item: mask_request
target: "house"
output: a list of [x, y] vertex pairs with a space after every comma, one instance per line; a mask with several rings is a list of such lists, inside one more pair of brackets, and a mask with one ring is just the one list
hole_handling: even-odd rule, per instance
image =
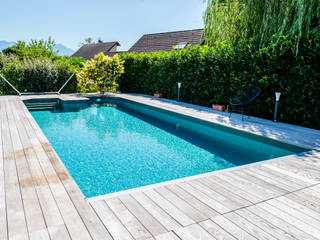
[[[143, 35], [128, 51], [129, 52], [141, 53], [146, 52], [169, 51], [173, 49], [185, 48], [190, 45], [192, 46], [197, 45], [204, 45], [203, 29], [195, 29], [193, 30], [189, 30], [170, 32], [147, 34]], [[120, 46], [119, 42], [102, 42], [84, 45], [76, 52], [71, 56], [78, 57], [82, 57], [87, 60], [92, 58], [98, 53], [102, 52], [106, 55], [111, 56], [118, 54], [124, 53], [124, 51], [117, 51], [117, 47]]]
[[141, 37], [129, 50], [129, 52], [141, 53], [145, 52], [168, 51], [171, 51], [172, 49], [185, 48], [189, 45], [193, 46], [198, 44], [203, 45], [204, 43], [203, 33], [203, 29], [196, 29], [194, 30], [189, 30], [170, 32], [150, 34], [146, 34]]
[[86, 44], [81, 47], [80, 48], [80, 49], [73, 54], [72, 57], [81, 57], [87, 60], [94, 58], [95, 55], [101, 52], [102, 52], [106, 55], [108, 55], [112, 56], [117, 53], [117, 47], [120, 46], [119, 42], [115, 41], [113, 42], [102, 42], [90, 44]]

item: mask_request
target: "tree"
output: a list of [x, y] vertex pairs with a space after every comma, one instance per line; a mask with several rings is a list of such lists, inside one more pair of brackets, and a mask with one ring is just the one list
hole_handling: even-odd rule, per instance
[[34, 40], [32, 39], [28, 44], [24, 41], [18, 41], [12, 46], [3, 50], [2, 52], [7, 55], [11, 54], [21, 59], [25, 58], [42, 57], [46, 57], [51, 58], [57, 55], [54, 51], [55, 41], [50, 37], [49, 36], [48, 40]]
[[118, 79], [124, 72], [124, 61], [120, 59], [117, 54], [112, 57], [106, 56], [102, 52], [97, 55], [91, 60], [86, 62], [83, 67], [78, 73], [79, 77], [80, 75], [79, 82], [82, 87], [92, 89], [92, 87], [101, 92], [101, 93], [106, 92], [116, 92], [118, 87]]
[[80, 47], [87, 44], [91, 44], [95, 42], [94, 41], [92, 37], [87, 37], [89, 38], [85, 38], [82, 42], [81, 41], [79, 45]]
[[313, 33], [319, 34], [320, 16], [320, 0], [208, 0], [207, 8], [204, 17], [206, 42], [211, 46], [216, 40], [228, 41], [235, 43], [240, 40], [254, 39], [260, 46], [265, 46], [276, 36], [286, 35], [290, 38], [295, 39], [297, 51], [298, 49], [299, 41], [304, 37], [308, 38]]

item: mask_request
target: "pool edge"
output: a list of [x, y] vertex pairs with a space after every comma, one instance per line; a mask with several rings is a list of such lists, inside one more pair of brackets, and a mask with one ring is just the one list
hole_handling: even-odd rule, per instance
[[[210, 176], [216, 175], [225, 172], [233, 171], [258, 165], [261, 165], [270, 162], [274, 162], [284, 160], [288, 158], [297, 157], [300, 155], [310, 153], [316, 151], [320, 152], [320, 148], [311, 148], [310, 151], [294, 154], [262, 161], [252, 163], [214, 171], [187, 177], [171, 180], [139, 187], [112, 193], [110, 193], [93, 197], [86, 198], [76, 182], [69, 172], [67, 168], [63, 162], [55, 151], [51, 144], [36, 121], [33, 117], [29, 110], [25, 107], [37, 125], [43, 135], [52, 148], [54, 152], [58, 157], [60, 161], [63, 165], [65, 169], [72, 178], [73, 181], [77, 186], [85, 201], [89, 203], [104, 199], [107, 199], [131, 193], [144, 191], [149, 189], [153, 189], [156, 187], [164, 186], [176, 183], [188, 181], [193, 179], [197, 179]], [[142, 103], [138, 101], [124, 98], [124, 99], [146, 105], [150, 104]], [[103, 96], [101, 97], [123, 98], [115, 95], [109, 96]], [[167, 111], [171, 111], [173, 110], [163, 108], [163, 110]], [[191, 115], [186, 115], [193, 118], [198, 118]], [[280, 141], [281, 140], [270, 138], [276, 141]], [[285, 142], [284, 143], [293, 145], [295, 144]], [[199, 118], [201, 120], [206, 121], [205, 119]], [[157, 106], [150, 105], [151, 106], [157, 108]], [[268, 138], [270, 137], [264, 136], [260, 136], [263, 137]], [[235, 130], [242, 131], [236, 128], [235, 128]], [[179, 112], [178, 112], [178, 114], [184, 114]], [[306, 147], [297, 145], [299, 147]], [[253, 134], [252, 132], [248, 134]], [[24, 104], [22, 100], [23, 106]], [[243, 131], [247, 133], [249, 132]], [[213, 123], [216, 124], [218, 123]], [[227, 127], [229, 126], [224, 126]]]
[[314, 149], [309, 151], [301, 153], [293, 154], [276, 158], [265, 160], [260, 161], [242, 165], [238, 166], [231, 167], [214, 171], [209, 172], [195, 175], [176, 179], [161, 182], [153, 184], [146, 185], [141, 187], [138, 187], [111, 193], [85, 198], [89, 203], [105, 199], [108, 199], [116, 197], [127, 194], [135, 193], [153, 189], [159, 187], [188, 181], [207, 177], [221, 174], [226, 172], [230, 172], [242, 169], [256, 166], [261, 165], [272, 162], [275, 162], [283, 160], [288, 160], [293, 157], [303, 157], [300, 155], [311, 153], [311, 154], [315, 151], [320, 151], [320, 149]]

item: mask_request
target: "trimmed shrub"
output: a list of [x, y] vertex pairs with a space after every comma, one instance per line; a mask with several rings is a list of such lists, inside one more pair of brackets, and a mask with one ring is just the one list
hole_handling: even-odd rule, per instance
[[48, 59], [42, 58], [37, 58], [33, 59], [25, 59], [21, 66], [21, 70], [23, 73], [23, 77], [18, 84], [24, 89], [19, 88], [26, 92], [40, 92], [42, 91], [47, 92], [52, 91], [57, 89], [58, 75], [59, 75], [56, 62], [54, 63]]
[[[13, 56], [8, 57], [0, 53], [0, 58], [1, 66], [0, 73], [12, 84], [17, 88], [19, 79], [23, 78], [23, 74], [21, 70], [20, 72], [21, 66], [21, 62], [19, 61]], [[6, 83], [1, 79], [0, 80], [0, 94], [16, 94], [16, 92]]]
[[101, 52], [95, 56], [92, 60], [86, 62], [83, 67], [79, 72], [80, 77], [79, 82], [81, 87], [90, 91], [94, 88], [95, 89], [101, 92], [116, 92], [118, 88], [118, 79], [124, 71], [123, 61], [119, 57], [117, 54], [112, 57], [106, 56]]
[[[18, 60], [14, 55], [6, 56], [0, 54], [0, 58], [3, 66], [0, 72], [5, 76], [7, 80], [17, 88], [20, 92], [49, 92], [58, 91], [66, 81], [78, 67], [78, 64], [73, 63], [63, 58], [58, 58], [54, 61], [50, 59], [41, 57], [35, 58], [26, 58], [22, 60]], [[73, 77], [63, 90], [62, 93], [71, 92], [77, 92], [77, 80], [75, 75]], [[0, 81], [0, 94], [16, 94], [12, 88], [8, 84], [3, 81]]]
[[245, 42], [239, 43], [235, 46], [220, 42], [213, 47], [203, 46], [196, 46], [191, 48], [168, 52], [145, 53], [141, 54], [128, 53], [120, 56], [125, 62], [125, 72], [120, 79], [120, 92], [151, 94], [159, 91], [167, 98], [176, 100], [177, 88], [177, 82], [182, 82], [181, 95], [181, 101], [210, 107], [212, 103], [227, 104], [229, 99], [248, 88], [258, 87], [262, 89], [262, 94], [254, 105], [249, 109], [249, 114], [263, 118], [272, 119], [275, 99], [274, 93], [278, 91], [282, 92], [280, 103], [279, 120], [286, 122], [320, 129], [320, 122], [318, 118], [320, 114], [320, 42], [318, 38], [310, 40], [301, 40], [299, 53], [296, 57], [295, 46], [295, 41], [282, 37], [276, 37], [274, 46], [272, 42], [268, 47], [260, 48], [252, 42]]

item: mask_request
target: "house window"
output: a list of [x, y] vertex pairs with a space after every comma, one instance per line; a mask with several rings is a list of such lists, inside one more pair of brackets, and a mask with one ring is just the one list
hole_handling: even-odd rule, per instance
[[182, 49], [186, 47], [187, 43], [188, 42], [183, 42], [179, 43], [173, 46], [174, 49]]

